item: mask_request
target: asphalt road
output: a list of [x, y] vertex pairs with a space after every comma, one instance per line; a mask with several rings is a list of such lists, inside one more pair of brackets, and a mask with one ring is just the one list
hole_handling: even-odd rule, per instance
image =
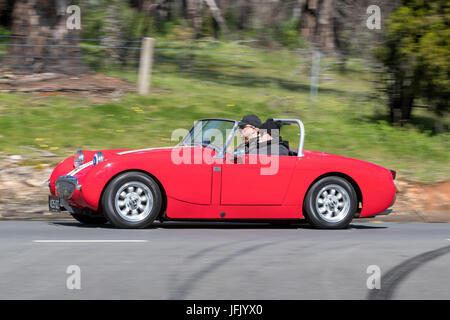
[[[0, 299], [410, 299], [450, 299], [450, 224], [400, 223], [372, 223], [368, 221], [353, 223], [348, 230], [315, 230], [306, 225], [291, 227], [273, 226], [266, 224], [212, 223], [193, 223], [167, 222], [146, 230], [119, 230], [106, 226], [87, 227], [75, 222], [32, 222], [0, 221]], [[379, 266], [381, 273], [381, 289], [368, 290], [367, 281], [374, 273], [367, 273], [368, 266]], [[66, 273], [70, 265], [78, 266], [81, 272], [80, 281], [81, 289], [68, 290], [66, 282], [75, 275]]]

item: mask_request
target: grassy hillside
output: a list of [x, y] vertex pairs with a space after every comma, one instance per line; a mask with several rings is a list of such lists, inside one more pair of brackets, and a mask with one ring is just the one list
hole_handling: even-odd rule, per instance
[[[34, 94], [0, 93], [0, 151], [4, 153], [29, 155], [28, 163], [36, 164], [43, 161], [36, 150], [47, 150], [62, 157], [70, 155], [78, 149], [135, 148], [176, 144], [170, 140], [172, 130], [179, 128], [189, 128], [196, 119], [207, 117], [221, 117], [237, 119], [248, 113], [256, 114], [264, 119], [268, 117], [290, 117], [303, 119], [306, 129], [305, 149], [323, 151], [366, 160], [398, 171], [398, 176], [419, 181], [434, 181], [450, 179], [450, 156], [449, 133], [435, 134], [427, 128], [427, 121], [432, 121], [433, 115], [424, 110], [414, 111], [416, 124], [402, 128], [389, 126], [382, 116], [386, 111], [380, 99], [372, 100], [374, 91], [370, 81], [372, 75], [367, 72], [366, 62], [359, 60], [349, 60], [347, 73], [340, 74], [335, 60], [328, 58], [322, 60], [319, 98], [316, 103], [309, 100], [309, 61], [300, 54], [285, 52], [268, 52], [236, 45], [210, 44], [199, 44], [186, 50], [178, 50], [176, 46], [168, 50], [159, 49], [152, 80], [153, 93], [144, 97], [129, 93], [116, 100], [101, 103], [97, 98], [56, 95], [42, 96]], [[120, 71], [108, 66], [102, 72], [136, 81], [136, 71]], [[290, 130], [282, 136], [296, 142], [298, 137], [295, 131]]]

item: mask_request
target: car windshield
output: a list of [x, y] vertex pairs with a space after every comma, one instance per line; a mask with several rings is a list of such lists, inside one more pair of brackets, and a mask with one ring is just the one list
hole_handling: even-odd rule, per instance
[[189, 133], [180, 143], [180, 145], [200, 145], [212, 147], [218, 151], [221, 151], [227, 140], [227, 137], [229, 137], [233, 130], [236, 122], [231, 120], [209, 119], [197, 121]]

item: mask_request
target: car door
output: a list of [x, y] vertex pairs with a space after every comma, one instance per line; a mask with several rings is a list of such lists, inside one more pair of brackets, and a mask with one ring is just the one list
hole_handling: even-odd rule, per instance
[[[197, 204], [206, 205], [211, 203], [212, 173], [212, 158], [215, 152], [209, 148], [198, 147], [185, 147], [177, 148], [176, 153], [179, 158], [174, 160], [175, 156], [168, 160], [169, 165], [165, 167], [164, 173], [162, 181], [167, 191], [167, 195], [174, 199], [193, 204]], [[180, 163], [182, 157], [184, 161]]]
[[221, 201], [221, 205], [281, 205], [287, 192], [298, 157], [292, 156], [281, 156], [273, 155], [269, 156], [255, 155], [244, 155], [225, 162], [222, 166]]

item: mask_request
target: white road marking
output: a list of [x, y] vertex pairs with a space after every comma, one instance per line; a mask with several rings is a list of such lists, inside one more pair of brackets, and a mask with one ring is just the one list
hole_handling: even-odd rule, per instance
[[147, 240], [34, 240], [31, 242], [38, 243], [145, 243], [149, 241]]

